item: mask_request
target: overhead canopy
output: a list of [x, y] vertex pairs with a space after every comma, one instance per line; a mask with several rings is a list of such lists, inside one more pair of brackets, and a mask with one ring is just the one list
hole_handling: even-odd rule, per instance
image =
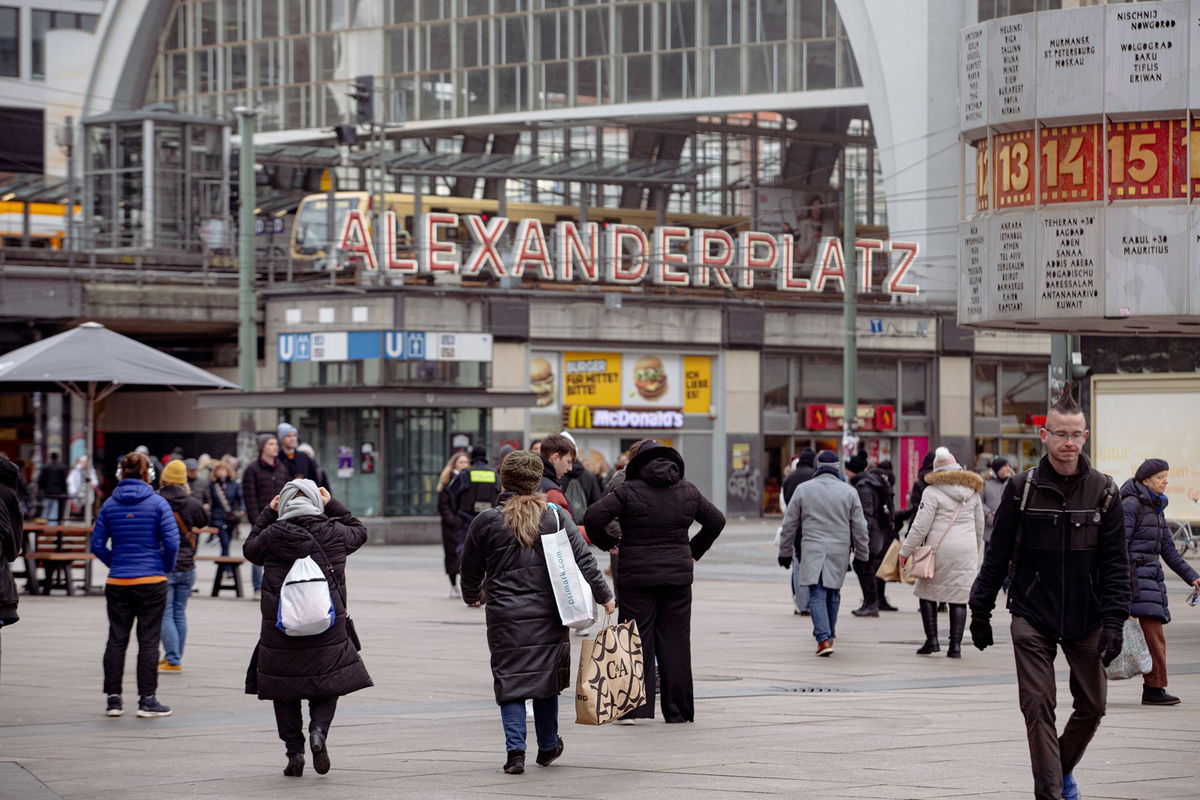
[[110, 330], [96, 322], [86, 322], [75, 328], [15, 350], [0, 357], [0, 384], [15, 383], [83, 384], [102, 383], [116, 386], [238, 389], [237, 385], [195, 366]]

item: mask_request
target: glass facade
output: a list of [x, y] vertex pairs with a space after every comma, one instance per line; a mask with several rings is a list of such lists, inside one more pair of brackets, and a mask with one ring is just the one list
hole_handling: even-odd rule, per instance
[[20, 11], [17, 7], [0, 6], [0, 77], [18, 77], [20, 64], [20, 42], [19, 31]]
[[353, 120], [353, 101], [346, 94], [355, 75], [374, 74], [378, 121], [432, 120], [612, 104], [861, 86], [861, 79], [833, 0], [371, 0], [265, 0], [251, 4], [230, 0], [177, 0], [162, 40], [147, 102], [174, 101], [182, 112], [227, 116], [237, 105], [256, 105], [266, 109], [258, 124], [263, 131], [329, 127]]
[[1018, 362], [977, 360], [974, 365], [973, 406], [975, 434], [976, 467], [984, 465], [997, 455], [1007, 457], [1016, 469], [1023, 469], [1037, 464], [1042, 452], [1039, 434], [1049, 403], [1049, 385], [1048, 362]]
[[31, 15], [31, 68], [32, 78], [41, 80], [45, 78], [46, 45], [46, 31], [58, 29], [73, 29], [95, 32], [99, 17], [95, 14], [80, 13], [34, 9]]

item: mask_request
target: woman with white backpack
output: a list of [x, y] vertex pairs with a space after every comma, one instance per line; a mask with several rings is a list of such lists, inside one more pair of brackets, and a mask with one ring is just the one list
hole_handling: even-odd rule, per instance
[[331, 768], [325, 740], [340, 696], [374, 685], [358, 653], [358, 640], [346, 609], [345, 564], [347, 557], [367, 542], [367, 529], [349, 510], [309, 479], [291, 480], [259, 515], [242, 550], [246, 558], [264, 569], [260, 606], [262, 615], [260, 638], [247, 672], [246, 692], [274, 702], [278, 734], [285, 743], [288, 762], [283, 775], [301, 777], [305, 763], [301, 699], [309, 700], [309, 743], [316, 772], [323, 775]]
[[610, 615], [615, 609], [613, 595], [569, 513], [548, 503], [538, 487], [544, 471], [541, 457], [528, 451], [514, 451], [505, 458], [500, 470], [500, 507], [489, 509], [476, 516], [468, 530], [462, 556], [460, 584], [464, 603], [477, 606], [486, 597], [486, 623], [496, 701], [500, 708], [507, 753], [504, 771], [509, 774], [523, 774], [527, 730], [525, 701], [532, 698], [538, 746], [537, 765], [547, 766], [564, 752], [557, 724], [558, 694], [571, 684], [570, 642], [551, 581], [542, 538], [565, 529], [573, 558], [596, 600]]

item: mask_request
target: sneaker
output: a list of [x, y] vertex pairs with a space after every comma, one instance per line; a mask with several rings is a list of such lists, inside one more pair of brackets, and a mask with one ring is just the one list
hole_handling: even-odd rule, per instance
[[172, 664], [165, 660], [161, 660], [158, 665], [158, 672], [169, 673], [171, 672], [176, 673], [181, 672], [181, 665], [177, 664]]
[[257, 601], [261, 599], [261, 594], [260, 590], [254, 590], [253, 592], [252, 599]]
[[540, 766], [545, 767], [561, 756], [564, 750], [564, 743], [562, 738], [558, 737], [556, 747], [548, 750], [539, 749], [536, 758], [536, 763]]
[[172, 709], [162, 704], [153, 695], [146, 697], [139, 697], [137, 716], [143, 718], [171, 716]]
[[827, 639], [820, 642], [816, 650], [815, 655], [823, 657], [831, 655], [834, 651], [834, 645], [832, 641]]
[[456, 586], [451, 586], [449, 592], [449, 598], [461, 598], [461, 593], [460, 589]]
[[1063, 777], [1063, 791], [1062, 796], [1063, 800], [1080, 800], [1081, 796], [1075, 780], [1072, 775], [1067, 775]]
[[110, 694], [107, 698], [107, 706], [106, 715], [110, 717], [119, 717], [123, 715], [123, 703], [122, 696], [118, 694]]

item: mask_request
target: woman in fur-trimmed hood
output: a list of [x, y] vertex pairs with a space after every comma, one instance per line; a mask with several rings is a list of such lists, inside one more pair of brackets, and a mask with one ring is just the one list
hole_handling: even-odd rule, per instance
[[947, 656], [954, 658], [961, 657], [961, 643], [966, 622], [966, 605], [979, 566], [978, 559], [985, 529], [983, 508], [980, 493], [984, 487], [983, 479], [974, 472], [962, 469], [946, 447], [936, 449], [933, 471], [925, 477], [928, 484], [900, 552], [901, 562], [912, 557], [919, 546], [928, 545], [936, 550], [934, 577], [926, 579], [917, 579], [914, 592], [920, 601], [920, 609], [927, 641], [916, 653], [924, 655], [940, 650], [937, 627], [937, 603], [948, 602], [950, 613], [950, 641]]

